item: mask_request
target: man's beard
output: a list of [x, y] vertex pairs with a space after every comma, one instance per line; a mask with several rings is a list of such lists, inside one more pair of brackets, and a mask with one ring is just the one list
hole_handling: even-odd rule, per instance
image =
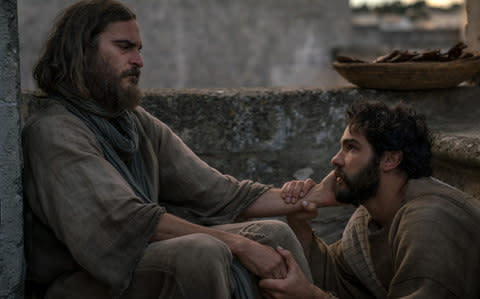
[[336, 185], [336, 200], [339, 202], [350, 204], [357, 206], [364, 203], [372, 197], [376, 195], [379, 185], [380, 176], [379, 171], [379, 160], [374, 154], [366, 166], [351, 177], [347, 177], [344, 172], [337, 168], [335, 171], [337, 177], [341, 177], [344, 186]]
[[[119, 76], [115, 74], [113, 67], [109, 64], [108, 60], [104, 60], [97, 53], [94, 58], [88, 63], [88, 68], [86, 71], [86, 85], [90, 92], [91, 97], [99, 103], [103, 107], [114, 113], [126, 110], [132, 110], [141, 103], [142, 96], [142, 92], [137, 86], [140, 75], [140, 69], [137, 67], [133, 67], [121, 73]], [[132, 84], [126, 88], [122, 87], [121, 83], [127, 76]]]

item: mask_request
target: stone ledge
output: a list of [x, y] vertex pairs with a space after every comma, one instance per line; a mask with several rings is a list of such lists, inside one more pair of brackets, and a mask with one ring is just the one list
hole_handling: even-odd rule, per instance
[[468, 136], [458, 135], [451, 133], [447, 134], [443, 133], [435, 134], [433, 145], [434, 163], [434, 176], [468, 193], [477, 198], [480, 198], [480, 135], [475, 136]]
[[480, 135], [476, 136], [467, 136], [457, 135], [453, 133], [438, 133], [434, 135], [432, 152], [437, 159], [454, 161], [460, 166], [467, 166], [475, 168], [480, 168]]

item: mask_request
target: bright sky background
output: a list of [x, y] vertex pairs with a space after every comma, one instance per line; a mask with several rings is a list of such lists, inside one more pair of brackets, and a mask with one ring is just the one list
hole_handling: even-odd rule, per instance
[[[350, 5], [355, 6], [366, 4], [372, 6], [380, 5], [384, 3], [394, 2], [397, 0], [350, 0]], [[464, 0], [426, 0], [426, 4], [433, 6], [447, 7], [453, 4], [462, 3], [464, 3]], [[417, 2], [419, 0], [401, 0], [401, 2], [408, 4]]]

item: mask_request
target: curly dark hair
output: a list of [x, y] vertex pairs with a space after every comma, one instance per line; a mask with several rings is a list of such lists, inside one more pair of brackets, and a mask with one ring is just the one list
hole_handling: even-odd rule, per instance
[[385, 103], [375, 102], [360, 101], [352, 104], [346, 112], [345, 121], [350, 130], [364, 134], [367, 140], [372, 146], [377, 157], [382, 157], [385, 151], [403, 151], [403, 158], [399, 168], [405, 171], [409, 178], [415, 179], [422, 177], [430, 176], [432, 172], [431, 159], [431, 135], [426, 123], [424, 115], [418, 114], [409, 106], [402, 103], [398, 103], [391, 107], [387, 106]]
[[66, 87], [75, 93], [87, 99], [90, 95], [88, 89], [85, 84], [87, 61], [86, 57], [87, 53], [95, 53], [98, 46], [98, 37], [106, 28], [111, 22], [135, 20], [136, 16], [130, 9], [118, 1], [112, 0], [84, 0], [76, 3], [65, 9], [57, 18], [55, 25], [50, 33], [49, 37], [44, 46], [43, 52], [34, 68], [33, 76], [37, 83], [38, 87], [47, 93], [52, 93], [59, 92], [60, 86]]

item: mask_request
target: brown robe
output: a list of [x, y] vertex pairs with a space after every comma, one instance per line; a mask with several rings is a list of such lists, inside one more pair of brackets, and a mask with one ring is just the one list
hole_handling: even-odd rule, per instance
[[23, 129], [24, 163], [24, 191], [27, 204], [25, 228], [26, 232], [26, 250], [28, 265], [27, 279], [42, 283], [50, 283], [63, 274], [83, 268], [97, 279], [111, 286], [112, 290], [119, 292], [128, 286], [131, 276], [149, 241], [162, 214], [167, 211], [188, 220], [205, 225], [211, 225], [233, 222], [245, 208], [270, 187], [247, 180], [239, 181], [210, 167], [196, 156], [166, 125], [139, 107], [135, 110], [136, 122], [140, 137], [140, 148], [152, 196], [156, 203], [146, 204], [141, 201], [116, 169], [105, 159], [100, 146], [94, 136], [84, 123], [59, 104], [54, 103], [45, 110], [31, 117]]
[[342, 298], [480, 298], [480, 201], [464, 193], [433, 178], [423, 178], [409, 181], [407, 187], [402, 206], [396, 214], [391, 224], [381, 228], [375, 225], [366, 209], [360, 205], [349, 221], [341, 240], [329, 246], [317, 238], [312, 244], [310, 264], [315, 285]]

